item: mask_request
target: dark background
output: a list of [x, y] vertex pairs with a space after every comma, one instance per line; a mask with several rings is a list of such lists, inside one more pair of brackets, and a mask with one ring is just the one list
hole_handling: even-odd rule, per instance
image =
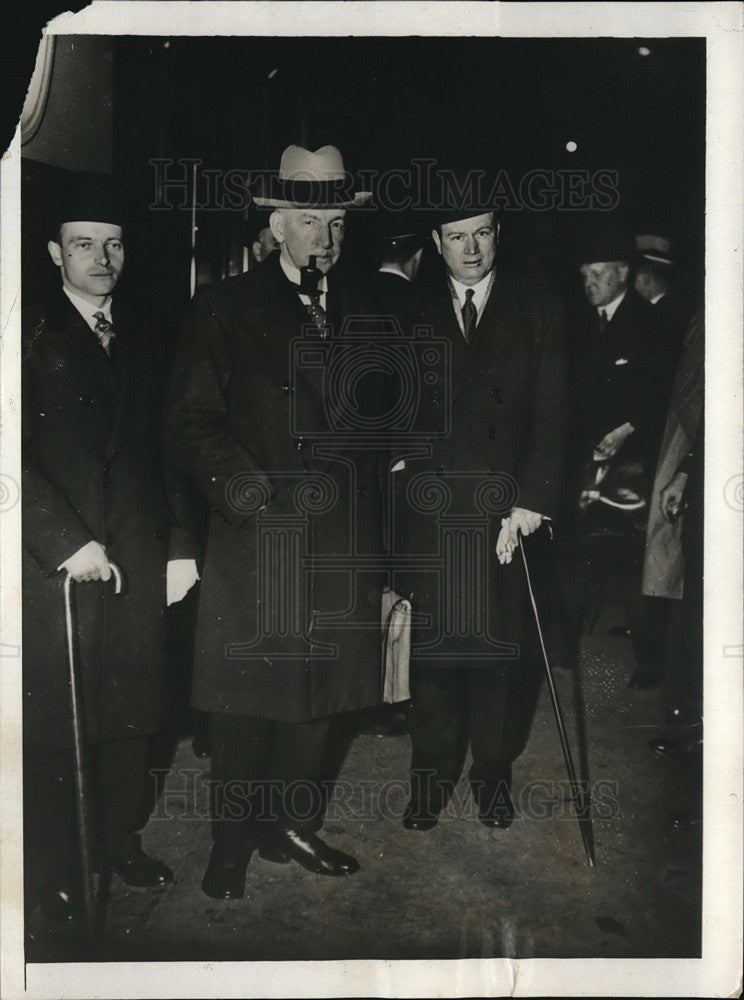
[[[341, 148], [348, 171], [407, 168], [412, 158], [432, 157], [443, 166], [505, 168], [516, 183], [527, 170], [610, 169], [620, 173], [620, 205], [610, 216], [642, 232], [661, 232], [675, 239], [687, 281], [700, 280], [703, 259], [705, 136], [705, 44], [703, 39], [291, 38], [71, 37], [61, 39], [45, 128], [47, 139], [24, 148], [26, 244], [43, 245], [38, 193], [61, 167], [108, 169], [127, 182], [135, 225], [127, 232], [127, 282], [162, 320], [174, 324], [189, 293], [191, 241], [189, 206], [158, 213], [147, 208], [157, 196], [152, 158], [198, 158], [206, 169], [225, 170], [277, 169], [283, 147], [294, 142], [313, 149], [330, 142]], [[568, 298], [578, 290], [572, 248], [586, 211], [504, 212], [501, 257], [539, 273]], [[199, 282], [243, 270], [242, 246], [247, 232], [242, 211], [199, 211], [196, 260]], [[345, 257], [370, 263], [374, 217], [360, 212], [352, 222]], [[574, 153], [565, 150], [568, 140], [578, 144]]]

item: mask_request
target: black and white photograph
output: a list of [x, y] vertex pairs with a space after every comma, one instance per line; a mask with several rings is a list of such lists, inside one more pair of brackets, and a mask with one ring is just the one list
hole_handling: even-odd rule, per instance
[[177, 3], [108, 0], [57, 18], [45, 29], [2, 171], [2, 456], [1, 489], [3, 997], [737, 995], [741, 988], [742, 476], [741, 4]]

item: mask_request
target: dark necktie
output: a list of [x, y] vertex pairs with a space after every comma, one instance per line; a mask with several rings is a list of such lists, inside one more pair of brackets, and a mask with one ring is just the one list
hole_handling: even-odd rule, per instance
[[313, 322], [320, 332], [323, 338], [326, 334], [326, 313], [320, 304], [320, 292], [315, 292], [310, 295], [310, 302], [304, 305]]
[[472, 288], [468, 288], [466, 292], [465, 303], [462, 309], [463, 333], [467, 342], [470, 343], [472, 332], [475, 327], [477, 319], [477, 310], [473, 302], [474, 292]]
[[607, 314], [605, 310], [600, 310], [599, 317], [599, 330], [600, 334], [605, 334], [608, 324], [608, 319]]
[[93, 314], [96, 321], [94, 331], [101, 345], [108, 355], [110, 355], [110, 345], [112, 340], [116, 335], [113, 329], [112, 323], [108, 321], [101, 310]]

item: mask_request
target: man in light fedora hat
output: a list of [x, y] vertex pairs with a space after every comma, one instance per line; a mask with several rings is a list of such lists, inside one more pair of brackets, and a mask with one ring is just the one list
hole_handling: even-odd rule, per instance
[[282, 156], [280, 170], [255, 203], [274, 209], [268, 222], [280, 249], [249, 272], [199, 290], [188, 312], [174, 363], [165, 434], [171, 461], [196, 484], [211, 509], [197, 627], [193, 692], [193, 706], [211, 713], [213, 850], [201, 888], [214, 899], [242, 898], [247, 864], [256, 846], [266, 861], [297, 862], [312, 872], [333, 876], [353, 874], [359, 863], [317, 837], [322, 811], [319, 778], [331, 715], [372, 706], [380, 701], [380, 584], [374, 571], [355, 568], [355, 553], [371, 553], [379, 536], [380, 506], [372, 451], [357, 448], [366, 396], [364, 357], [348, 378], [334, 364], [352, 344], [343, 344], [344, 318], [371, 311], [349, 277], [338, 265], [344, 239], [346, 209], [363, 203], [370, 195], [352, 192], [339, 150], [328, 145], [315, 152], [291, 145]]

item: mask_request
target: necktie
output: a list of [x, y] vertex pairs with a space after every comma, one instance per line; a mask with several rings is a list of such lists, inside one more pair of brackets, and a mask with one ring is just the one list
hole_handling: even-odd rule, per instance
[[325, 338], [326, 330], [326, 313], [320, 304], [320, 291], [310, 295], [310, 302], [304, 305], [314, 324]]
[[113, 329], [112, 323], [108, 321], [101, 310], [93, 314], [96, 321], [94, 331], [103, 349], [110, 355], [110, 345], [111, 341], [116, 335]]
[[472, 300], [474, 295], [473, 289], [469, 288], [466, 292], [465, 304], [463, 306], [462, 311], [463, 331], [466, 341], [470, 343], [471, 336], [476, 324], [477, 318], [477, 310]]
[[600, 310], [599, 317], [599, 330], [600, 334], [604, 334], [606, 331], [608, 323], [607, 315], [605, 310]]

